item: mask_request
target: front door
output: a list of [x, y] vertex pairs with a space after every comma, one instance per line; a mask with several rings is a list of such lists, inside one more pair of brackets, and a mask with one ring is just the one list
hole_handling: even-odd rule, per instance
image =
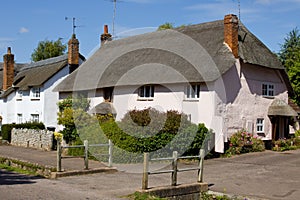
[[289, 137], [289, 117], [281, 116], [273, 116], [271, 120], [272, 124], [272, 140], [277, 140], [287, 138]]

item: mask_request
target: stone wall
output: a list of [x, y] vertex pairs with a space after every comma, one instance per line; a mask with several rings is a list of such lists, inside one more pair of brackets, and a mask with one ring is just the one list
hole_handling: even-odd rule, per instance
[[11, 145], [26, 147], [27, 147], [44, 150], [49, 151], [51, 151], [53, 144], [53, 133], [52, 131], [44, 130], [24, 129], [15, 129], [15, 127], [12, 131], [11, 138]]

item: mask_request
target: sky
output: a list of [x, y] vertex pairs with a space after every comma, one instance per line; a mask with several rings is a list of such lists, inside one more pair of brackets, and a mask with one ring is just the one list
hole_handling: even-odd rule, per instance
[[7, 47], [11, 47], [16, 63], [24, 63], [31, 62], [31, 54], [38, 45], [39, 41], [50, 40], [56, 40], [60, 38], [65, 45], [71, 37], [73, 30], [72, 19], [75, 18], [75, 23], [76, 27], [75, 32], [80, 44], [80, 53], [87, 58], [99, 47], [100, 41], [100, 36], [103, 32], [103, 27], [106, 23], [109, 27], [109, 32], [112, 33], [114, 23], [114, 38], [119, 39], [138, 34], [155, 31], [159, 25], [169, 22], [176, 26], [196, 24], [223, 19], [226, 14], [235, 14], [239, 16], [243, 24], [263, 42], [272, 52], [278, 52], [288, 33], [297, 27], [300, 27], [300, 0], [240, 0], [240, 10], [238, 0], [117, 0], [116, 7], [116, 14], [114, 19], [114, 5], [113, 0], [89, 0], [85, 1], [73, 0], [14, 0], [14, 1], [1, 1], [0, 24], [0, 63], [3, 59], [3, 55], [7, 52]]

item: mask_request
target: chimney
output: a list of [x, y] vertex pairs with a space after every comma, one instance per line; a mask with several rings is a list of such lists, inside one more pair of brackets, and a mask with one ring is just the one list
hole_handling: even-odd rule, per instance
[[101, 36], [101, 46], [105, 44], [106, 41], [111, 41], [112, 39], [112, 35], [108, 33], [108, 25], [104, 25], [104, 32]]
[[1, 89], [6, 90], [12, 86], [14, 79], [14, 56], [15, 55], [11, 54], [11, 49], [12, 48], [8, 47], [7, 52], [8, 53], [3, 56], [3, 88]]
[[69, 73], [71, 73], [78, 68], [79, 64], [79, 42], [77, 38], [76, 40], [76, 36], [77, 35], [73, 34], [71, 39], [68, 42], [68, 59], [69, 69]]
[[230, 47], [233, 54], [235, 58], [237, 58], [239, 57], [238, 50], [238, 30], [239, 26], [238, 17], [235, 15], [231, 14], [224, 16], [224, 42]]

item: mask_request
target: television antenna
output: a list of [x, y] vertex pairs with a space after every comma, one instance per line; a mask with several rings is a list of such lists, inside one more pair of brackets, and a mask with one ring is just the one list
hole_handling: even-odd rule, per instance
[[238, 6], [238, 17], [240, 21], [241, 19], [241, 4], [240, 0], [237, 0]]
[[119, 0], [110, 0], [108, 1], [113, 2], [113, 14], [112, 29], [112, 35], [114, 38], [115, 34], [115, 22], [116, 16], [117, 6], [117, 2], [122, 2]]
[[[83, 27], [81, 26], [77, 26], [76, 23], [76, 19], [74, 16], [72, 19], [72, 33], [75, 34], [75, 29], [78, 27]], [[65, 16], [65, 20], [68, 20], [72, 18], [66, 17]]]

